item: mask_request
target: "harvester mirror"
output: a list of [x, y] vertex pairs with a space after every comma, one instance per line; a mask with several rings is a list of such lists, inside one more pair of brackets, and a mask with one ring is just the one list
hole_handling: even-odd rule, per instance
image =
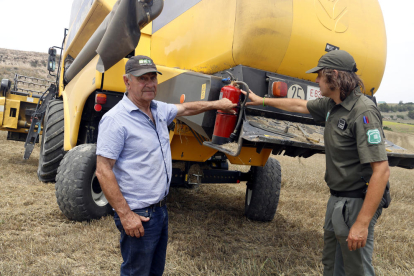
[[7, 79], [3, 79], [1, 82], [0, 92], [0, 96], [4, 97], [6, 94], [10, 89], [11, 85], [11, 81]]
[[48, 63], [47, 70], [50, 72], [54, 72], [56, 69], [56, 49], [52, 48], [49, 48], [49, 52]]

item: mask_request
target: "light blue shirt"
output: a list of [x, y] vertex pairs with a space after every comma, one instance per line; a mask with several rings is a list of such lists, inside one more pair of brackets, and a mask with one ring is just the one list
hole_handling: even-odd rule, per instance
[[168, 194], [172, 173], [172, 162], [168, 126], [173, 121], [177, 114], [177, 107], [173, 104], [169, 104], [153, 100], [150, 107], [156, 125], [150, 120], [149, 116], [144, 113], [125, 95], [123, 99], [102, 117], [99, 126], [96, 154], [111, 159], [116, 160], [113, 170], [121, 192], [132, 210], [137, 209], [144, 208], [161, 200]]

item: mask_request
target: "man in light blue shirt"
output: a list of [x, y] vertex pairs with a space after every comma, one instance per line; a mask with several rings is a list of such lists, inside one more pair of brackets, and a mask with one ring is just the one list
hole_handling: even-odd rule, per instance
[[217, 101], [209, 101], [190, 102], [182, 104], [169, 104], [153, 100], [157, 92], [157, 74], [161, 74], [151, 59], [145, 56], [134, 56], [125, 65], [126, 73], [123, 77], [127, 90], [122, 100], [104, 115], [99, 125], [99, 131], [97, 145], [97, 168], [96, 173], [103, 191], [108, 201], [115, 210], [114, 219], [117, 227], [121, 233], [121, 253], [124, 261], [121, 267], [121, 275], [162, 275], [164, 270], [168, 235], [168, 215], [165, 203], [165, 198], [168, 193], [172, 174], [172, 164], [168, 126], [176, 116], [184, 116], [195, 115], [213, 109], [219, 109], [229, 111], [237, 105], [224, 98]]

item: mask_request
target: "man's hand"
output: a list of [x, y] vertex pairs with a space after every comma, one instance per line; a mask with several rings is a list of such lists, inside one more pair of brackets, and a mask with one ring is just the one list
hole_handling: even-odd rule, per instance
[[368, 233], [368, 225], [363, 225], [363, 224], [356, 221], [351, 228], [347, 239], [349, 251], [353, 251], [360, 248], [365, 247], [367, 239]]
[[120, 218], [123, 227], [127, 235], [134, 237], [140, 238], [140, 237], [144, 236], [144, 228], [142, 224], [142, 222], [146, 222], [150, 220], [150, 218], [145, 218], [147, 217], [140, 216], [132, 211], [128, 212], [125, 216], [121, 217]]
[[224, 111], [235, 114], [237, 112], [233, 110], [236, 106], [237, 108], [237, 104], [233, 103], [233, 102], [226, 98], [223, 98], [215, 102], [215, 109]]
[[[260, 97], [256, 95], [253, 91], [249, 90], [249, 98], [251, 102], [247, 102], [246, 105], [262, 105], [263, 103], [263, 97]], [[243, 90], [240, 91], [245, 95], [247, 95], [247, 92]]]

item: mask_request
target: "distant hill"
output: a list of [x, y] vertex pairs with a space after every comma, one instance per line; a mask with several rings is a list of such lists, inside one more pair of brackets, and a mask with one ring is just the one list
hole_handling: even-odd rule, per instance
[[56, 78], [51, 77], [48, 72], [47, 69], [48, 54], [46, 53], [31, 52], [25, 51], [13, 50], [0, 48], [0, 79], [8, 79], [13, 81], [15, 73], [26, 76], [47, 79], [52, 81]]

